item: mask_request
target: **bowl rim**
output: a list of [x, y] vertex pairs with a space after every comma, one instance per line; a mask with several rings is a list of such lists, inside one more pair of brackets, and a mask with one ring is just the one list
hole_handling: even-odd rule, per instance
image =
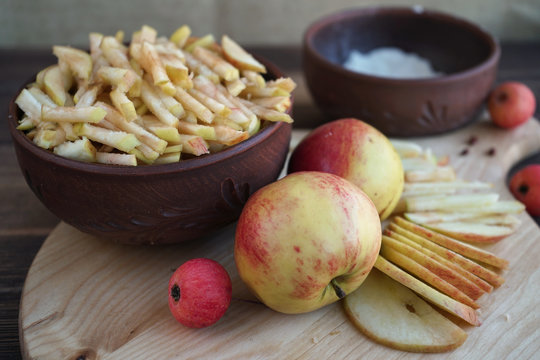
[[[266, 140], [281, 129], [289, 124], [282, 122], [272, 122], [266, 121], [267, 125], [261, 128], [256, 134], [241, 142], [216, 153], [203, 155], [168, 164], [156, 164], [132, 166], [116, 165], [84, 162], [63, 157], [55, 154], [49, 150], [41, 148], [35, 144], [20, 130], [16, 129], [19, 109], [15, 101], [20, 92], [29, 84], [35, 80], [35, 73], [30, 80], [25, 82], [10, 100], [7, 119], [9, 130], [14, 143], [18, 144], [34, 156], [43, 161], [51, 163], [56, 166], [71, 169], [79, 172], [112, 176], [118, 175], [127, 176], [141, 176], [175, 174], [198, 169], [217, 163], [225, 161], [252, 148]], [[260, 56], [253, 54], [267, 69], [267, 73], [279, 78], [284, 76], [282, 72], [275, 64]], [[291, 105], [287, 112], [291, 113], [294, 99], [291, 94]]]
[[[480, 26], [460, 17], [447, 13], [419, 6], [387, 6], [381, 5], [347, 9], [319, 18], [309, 25], [303, 36], [304, 63], [306, 59], [305, 52], [307, 52], [326, 68], [345, 76], [360, 80], [383, 83], [391, 85], [403, 85], [407, 86], [416, 85], [426, 85], [436, 83], [449, 83], [459, 81], [481, 72], [486, 71], [498, 63], [501, 51], [499, 42], [488, 32]], [[461, 71], [440, 76], [425, 78], [394, 78], [371, 75], [354, 71], [332, 62], [318, 52], [314, 47], [313, 40], [320, 30], [338, 21], [354, 18], [365, 15], [386, 15], [395, 14], [407, 16], [416, 16], [442, 20], [466, 28], [475, 33], [487, 43], [490, 49], [489, 56], [483, 61], [474, 66]]]

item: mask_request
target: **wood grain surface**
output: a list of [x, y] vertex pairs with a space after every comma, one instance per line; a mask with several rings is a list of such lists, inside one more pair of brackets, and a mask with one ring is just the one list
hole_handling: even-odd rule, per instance
[[[418, 358], [418, 354], [401, 352], [378, 345], [361, 334], [347, 318], [339, 302], [313, 312], [300, 315], [285, 315], [273, 311], [256, 301], [238, 277], [233, 258], [234, 224], [214, 236], [185, 244], [163, 247], [134, 247], [118, 245], [82, 233], [62, 222], [48, 237], [34, 260], [27, 277], [21, 300], [20, 328], [23, 357], [27, 359], [325, 359], [401, 359]], [[540, 270], [538, 266], [540, 227], [524, 212], [520, 217], [522, 225], [514, 235], [486, 248], [510, 261], [510, 268], [504, 272], [505, 284], [480, 299], [482, 325], [476, 328], [463, 325], [469, 335], [464, 345], [453, 352], [426, 356], [447, 359], [532, 359], [540, 350], [540, 321], [537, 309], [540, 304]], [[504, 184], [506, 171], [518, 160], [540, 149], [540, 124], [533, 119], [525, 125], [510, 132], [498, 129], [484, 120], [450, 134], [417, 140], [422, 146], [431, 147], [437, 155], [449, 154], [458, 176], [466, 180], [480, 180], [492, 182], [503, 200], [512, 198]], [[169, 314], [167, 303], [167, 282], [174, 269], [187, 260], [196, 257], [209, 257], [223, 264], [231, 276], [233, 287], [233, 300], [225, 316], [214, 326], [196, 330], [183, 327]], [[479, 139], [466, 156], [459, 155], [471, 134]], [[292, 147], [305, 135], [307, 131], [294, 131]], [[485, 153], [492, 147], [497, 150], [493, 157]]]

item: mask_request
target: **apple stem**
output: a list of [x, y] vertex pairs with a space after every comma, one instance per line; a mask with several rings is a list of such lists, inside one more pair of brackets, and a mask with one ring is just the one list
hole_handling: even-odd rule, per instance
[[340, 286], [336, 283], [335, 279], [334, 278], [331, 282], [331, 284], [335, 292], [339, 299], [343, 299], [346, 295], [346, 294]]

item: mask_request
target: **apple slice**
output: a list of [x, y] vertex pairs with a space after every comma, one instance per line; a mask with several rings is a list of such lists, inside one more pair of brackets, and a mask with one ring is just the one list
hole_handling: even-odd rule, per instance
[[470, 182], [462, 181], [442, 181], [440, 182], [427, 182], [407, 183], [404, 185], [403, 196], [433, 195], [440, 194], [452, 194], [459, 190], [483, 190], [492, 188], [493, 184], [477, 181]]
[[410, 221], [422, 225], [435, 224], [439, 223], [460, 221], [494, 225], [506, 225], [514, 227], [520, 224], [519, 219], [509, 214], [494, 214], [488, 213], [484, 214], [478, 213], [479, 214], [463, 212], [449, 212], [433, 211], [431, 212], [403, 213], [403, 216]]
[[454, 169], [450, 166], [438, 166], [431, 169], [423, 170], [413, 170], [405, 172], [405, 182], [409, 182], [444, 181], [455, 181], [456, 177]]
[[495, 193], [487, 193], [483, 194], [459, 194], [451, 196], [439, 195], [429, 195], [414, 197], [407, 197], [407, 212], [416, 212], [435, 211], [439, 210], [446, 211], [452, 211], [459, 210], [462, 208], [469, 208], [473, 207], [480, 208], [484, 206], [488, 206], [498, 201], [499, 195]]
[[500, 268], [504, 269], [508, 267], [508, 261], [497, 256], [489, 252], [468, 244], [456, 240], [440, 234], [408, 221], [403, 218], [398, 216], [393, 219], [396, 224], [413, 233], [428, 239], [433, 242], [439, 245], [456, 252], [471, 259], [475, 260]]
[[[385, 229], [383, 233], [385, 235], [401, 242], [417, 250], [457, 273], [456, 278], [467, 287], [475, 290], [469, 290], [471, 298], [475, 300], [479, 298], [484, 292], [490, 292], [494, 289], [489, 283], [446, 258], [424, 247], [412, 240], [389, 229]], [[473, 283], [482, 292], [475, 296], [473, 292], [477, 291], [469, 284]]]
[[404, 286], [393, 280], [374, 268], [359, 288], [345, 298], [343, 303], [346, 313], [357, 328], [374, 341], [398, 350], [414, 352], [443, 352], [455, 349], [465, 342], [468, 334]]
[[466, 213], [477, 214], [481, 213], [482, 214], [519, 214], [525, 210], [525, 206], [518, 201], [512, 200], [505, 201], [498, 201], [490, 205], [481, 207], [477, 207], [463, 208], [458, 211]]
[[[391, 261], [401, 267], [408, 266], [412, 267], [411, 272], [429, 284], [444, 292], [455, 299], [475, 308], [476, 304], [470, 300], [478, 299], [484, 292], [483, 290], [456, 271], [432, 258], [404, 242], [383, 234], [383, 243], [386, 247], [394, 250], [398, 252], [414, 262], [424, 269], [418, 269], [416, 265], [402, 259], [398, 256], [394, 256], [390, 253], [390, 257], [385, 256]], [[440, 284], [441, 280], [453, 286], [449, 287], [445, 284]], [[426, 270], [432, 274], [424, 274]], [[456, 289], [460, 292], [456, 294]], [[396, 260], [395, 262], [392, 257], [392, 255]]]
[[416, 157], [420, 156], [422, 154], [423, 150], [421, 146], [413, 142], [404, 140], [393, 139], [389, 139], [396, 151], [400, 156], [401, 158]]
[[461, 291], [415, 261], [403, 254], [388, 245], [388, 241], [383, 241], [380, 254], [386, 259], [434, 288], [447, 295], [459, 302], [469, 306], [474, 309], [478, 309], [479, 305], [476, 303], [468, 296]]
[[445, 222], [447, 223], [426, 224], [427, 227], [435, 231], [459, 240], [474, 243], [495, 243], [515, 232], [515, 228], [509, 226], [495, 225], [491, 225], [479, 223], [457, 222]]
[[233, 40], [226, 35], [223, 35], [221, 43], [224, 55], [227, 60], [232, 64], [238, 68], [242, 70], [250, 70], [255, 71], [261, 73], [266, 73], [266, 69], [265, 66], [255, 59], [252, 55], [247, 52], [238, 44]]
[[475, 326], [480, 326], [481, 322], [475, 310], [468, 306], [459, 302], [431, 287], [409, 274], [379, 255], [375, 263], [375, 268], [376, 268], [398, 282], [414, 291], [427, 300], [440, 308], [464, 320], [468, 323]]
[[436, 167], [438, 167], [437, 166], [436, 162], [432, 161], [432, 159], [427, 159], [424, 157], [416, 157], [412, 158], [402, 158], [401, 160], [404, 171], [426, 170], [430, 170]]
[[498, 286], [502, 285], [504, 282], [504, 278], [492, 271], [466, 257], [463, 256], [458, 253], [444, 247], [428, 239], [411, 232], [393, 223], [388, 226], [389, 230], [394, 231], [401, 235], [402, 235], [424, 247], [442, 256], [467, 270], [468, 271], [493, 285]]

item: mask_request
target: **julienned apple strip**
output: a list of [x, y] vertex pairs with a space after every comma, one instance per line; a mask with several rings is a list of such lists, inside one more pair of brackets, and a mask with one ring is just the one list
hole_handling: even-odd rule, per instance
[[[477, 299], [485, 292], [472, 282], [451, 268], [443, 264], [411, 246], [406, 243], [385, 235], [383, 235], [383, 243], [386, 246], [395, 250], [414, 261], [424, 268], [461, 291], [468, 297], [473, 300]], [[473, 304], [462, 301], [473, 307], [476, 307]], [[447, 292], [446, 293], [456, 299], [458, 298]], [[442, 288], [438, 290], [444, 291]]]
[[466, 270], [495, 286], [501, 286], [504, 282], [504, 278], [503, 278], [494, 272], [471, 260], [463, 256], [458, 253], [437, 244], [428, 239], [411, 232], [392, 222], [388, 227], [390, 230], [402, 235], [424, 247], [442, 256], [460, 266]]
[[376, 268], [395, 280], [406, 286], [420, 295], [435, 305], [464, 320], [468, 323], [475, 326], [480, 326], [481, 322], [475, 310], [468, 306], [457, 301], [427, 285], [406, 272], [379, 255], [374, 266]]
[[430, 240], [438, 244], [439, 245], [454, 251], [467, 257], [496, 267], [504, 269], [508, 267], [508, 261], [498, 257], [493, 254], [478, 248], [453, 239], [406, 220], [399, 216], [394, 218], [394, 222], [405, 229]]

